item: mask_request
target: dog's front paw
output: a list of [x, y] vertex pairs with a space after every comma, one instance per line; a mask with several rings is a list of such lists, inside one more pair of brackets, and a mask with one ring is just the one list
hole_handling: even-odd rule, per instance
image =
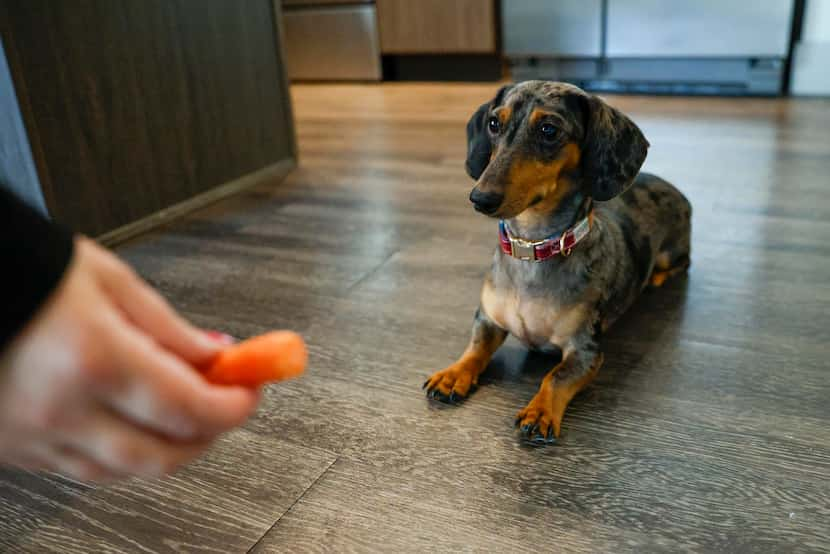
[[455, 364], [445, 369], [435, 373], [424, 383], [423, 388], [426, 389], [428, 398], [455, 404], [460, 402], [476, 389], [478, 378], [478, 372], [468, 364]]
[[555, 443], [560, 431], [561, 413], [556, 413], [552, 396], [548, 391], [539, 391], [526, 407], [518, 412], [515, 423], [519, 430], [522, 437], [535, 445], [545, 445]]

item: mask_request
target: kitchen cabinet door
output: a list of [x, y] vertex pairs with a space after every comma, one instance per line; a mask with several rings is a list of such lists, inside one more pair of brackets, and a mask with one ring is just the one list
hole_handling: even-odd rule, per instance
[[495, 53], [496, 47], [495, 0], [377, 0], [378, 20], [381, 42], [381, 50], [383, 54]]

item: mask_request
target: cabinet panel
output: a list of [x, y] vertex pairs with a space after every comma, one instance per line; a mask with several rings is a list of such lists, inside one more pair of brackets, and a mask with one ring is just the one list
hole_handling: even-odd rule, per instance
[[496, 48], [496, 36], [494, 6], [494, 0], [378, 0], [377, 4], [381, 50], [385, 54], [446, 53], [494, 53]]
[[282, 75], [272, 0], [221, 1], [217, 0], [90, 0], [83, 2], [55, 2], [48, 0], [0, 3], [0, 26], [47, 205], [52, 217], [88, 234], [98, 235], [135, 221], [246, 174], [292, 156], [293, 141], [289, 102]]
[[601, 21], [602, 17], [601, 0], [558, 0], [554, 2], [547, 0], [502, 0], [502, 21], [504, 53], [508, 56], [516, 56], [597, 57], [601, 55]]
[[380, 54], [378, 41], [375, 7], [371, 5], [340, 7], [317, 7], [310, 9], [292, 10], [284, 14], [285, 50], [288, 74], [291, 79], [328, 80], [366, 80], [375, 81], [381, 79]]

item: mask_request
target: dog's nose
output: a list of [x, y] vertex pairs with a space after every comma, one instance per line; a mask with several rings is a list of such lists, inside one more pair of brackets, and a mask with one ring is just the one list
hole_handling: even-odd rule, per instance
[[480, 212], [486, 214], [493, 214], [499, 207], [503, 200], [503, 195], [495, 193], [483, 192], [476, 188], [474, 188], [470, 195], [470, 200], [474, 205], [475, 209]]

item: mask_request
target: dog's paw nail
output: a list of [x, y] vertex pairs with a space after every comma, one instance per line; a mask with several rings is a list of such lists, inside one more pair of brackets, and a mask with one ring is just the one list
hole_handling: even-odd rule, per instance
[[522, 419], [521, 417], [517, 417], [514, 422], [514, 427], [518, 427]]
[[452, 391], [449, 397], [449, 401], [452, 403], [456, 403], [460, 401], [462, 396], [458, 395], [455, 391]]
[[430, 399], [432, 399], [442, 403], [448, 403], [450, 398], [438, 389], [436, 388], [430, 391], [428, 395]]
[[532, 426], [531, 424], [525, 424], [525, 425], [521, 427], [521, 433], [528, 435]]

